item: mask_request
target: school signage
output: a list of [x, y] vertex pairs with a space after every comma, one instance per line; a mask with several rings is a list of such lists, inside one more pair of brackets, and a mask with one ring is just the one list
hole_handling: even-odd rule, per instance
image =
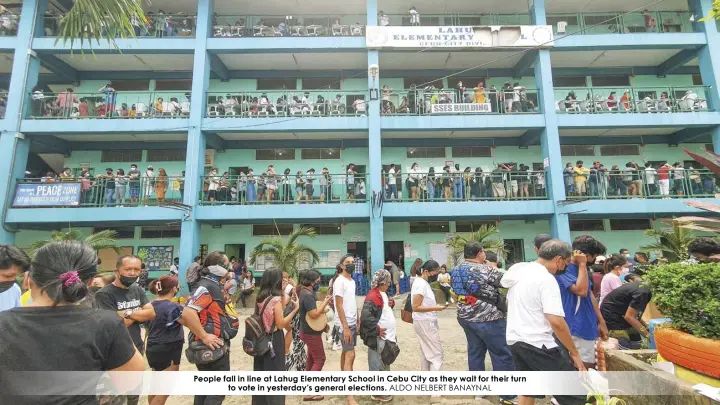
[[533, 47], [550, 48], [554, 45], [552, 27], [544, 25], [513, 25], [509, 26], [368, 26], [366, 34], [366, 47], [375, 49], [388, 48], [526, 48]]
[[65, 182], [61, 183], [39, 183], [17, 184], [12, 207], [43, 207], [66, 206], [79, 206], [80, 202], [81, 188], [81, 183], [76, 183]]
[[436, 114], [454, 114], [471, 113], [475, 114], [482, 113], [491, 113], [492, 111], [490, 103], [463, 103], [459, 104], [431, 104], [431, 113]]

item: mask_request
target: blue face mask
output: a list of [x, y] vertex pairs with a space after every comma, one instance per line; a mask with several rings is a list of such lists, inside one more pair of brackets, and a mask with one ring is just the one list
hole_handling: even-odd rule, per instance
[[320, 283], [316, 283], [313, 288], [313, 290], [314, 292], [318, 292], [320, 288]]

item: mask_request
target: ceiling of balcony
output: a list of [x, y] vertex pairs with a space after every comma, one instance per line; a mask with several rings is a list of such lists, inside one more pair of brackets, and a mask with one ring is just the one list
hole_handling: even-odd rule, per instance
[[501, 68], [510, 68], [515, 66], [522, 57], [522, 54], [516, 51], [512, 52], [492, 52], [488, 51], [456, 52], [431, 51], [429, 52], [416, 53], [400, 52], [380, 52], [380, 65], [382, 70], [421, 69], [464, 69], [479, 66], [478, 71], [482, 73], [482, 69]]
[[679, 52], [681, 50], [675, 49], [656, 49], [652, 50], [614, 50], [551, 52], [552, 67], [621, 67], [644, 66], [658, 66]]
[[688, 0], [665, 0], [650, 6], [645, 6], [651, 1], [643, 0], [606, 0], [602, 1], [590, 0], [546, 0], [546, 6], [547, 12], [552, 13], [584, 12], [631, 11], [638, 9], [645, 9], [661, 11], [684, 11], [688, 10]]
[[[347, 139], [367, 139], [367, 133], [363, 132], [283, 132], [279, 132], [277, 133], [219, 133], [218, 135], [227, 140], [307, 140]], [[282, 147], [282, 145], [278, 143], [278, 147]]]
[[683, 129], [682, 127], [664, 127], [662, 128], [628, 128], [606, 129], [560, 129], [560, 135], [569, 137], [578, 136], [642, 136], [667, 135]]
[[91, 134], [86, 134], [78, 135], [68, 134], [70, 135], [63, 134], [55, 135], [59, 138], [71, 142], [132, 142], [137, 144], [137, 147], [141, 149], [143, 142], [162, 142], [183, 141], [187, 141], [187, 133], [155, 134], [142, 133], [132, 134], [102, 134], [95, 133]]
[[58, 54], [57, 57], [80, 71], [192, 71], [193, 67], [193, 55], [174, 55], [166, 54], [162, 55], [136, 54]]
[[259, 54], [225, 54], [219, 55], [220, 58], [230, 70], [350, 70], [359, 69], [365, 71], [367, 68], [367, 53], [363, 52], [350, 53], [331, 52], [327, 53], [295, 53]]
[[456, 138], [511, 138], [518, 137], [524, 134], [527, 130], [474, 130], [472, 131], [443, 131], [421, 132], [410, 132], [404, 131], [400, 132], [388, 131], [383, 131], [382, 136], [386, 138], [447, 138], [451, 139]]
[[[13, 61], [13, 53], [4, 53], [0, 55], [0, 74], [6, 74], [11, 73], [12, 69]], [[52, 73], [43, 67], [40, 68], [40, 73]]]

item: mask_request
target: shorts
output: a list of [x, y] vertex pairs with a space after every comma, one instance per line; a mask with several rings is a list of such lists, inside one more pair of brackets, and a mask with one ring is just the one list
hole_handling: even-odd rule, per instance
[[517, 180], [511, 180], [510, 185], [511, 191], [515, 193], [518, 191], [518, 184]]
[[584, 194], [587, 192], [586, 187], [586, 183], [584, 182], [576, 182], [575, 185], [575, 192], [580, 194]]
[[342, 351], [354, 351], [357, 341], [357, 325], [352, 325], [349, 327], [352, 336], [350, 344], [346, 344], [344, 340], [344, 331], [342, 325], [336, 325], [337, 331], [339, 335], [342, 347]]
[[208, 199], [216, 199], [216, 190], [209, 190], [207, 195]]
[[306, 185], [305, 190], [306, 188], [306, 195], [311, 196], [314, 194], [314, 189], [313, 185]]
[[129, 196], [132, 198], [138, 198], [139, 196], [140, 191], [139, 188], [139, 184], [135, 183], [131, 183], [130, 185], [129, 192]]
[[572, 336], [573, 341], [579, 352], [581, 358], [583, 362], [590, 364], [594, 364], [596, 361], [595, 356], [595, 352], [596, 344], [594, 340], [587, 340], [576, 336]]
[[[393, 271], [395, 272], [391, 272], [392, 282], [394, 284], [398, 284], [400, 279], [400, 271]], [[399, 294], [399, 292], [396, 292], [396, 294]]]
[[347, 193], [350, 194], [354, 194], [355, 190], [355, 186], [354, 183], [351, 183], [347, 184]]
[[304, 188], [303, 186], [296, 186], [296, 191], [299, 195], [300, 194], [303, 192]]
[[278, 187], [274, 184], [267, 184], [266, 186], [268, 190], [276, 190], [277, 188]]
[[147, 351], [146, 355], [150, 366], [154, 371], [161, 371], [167, 369], [171, 364], [180, 365], [183, 346], [184, 341], [176, 341], [178, 342], [165, 343], [150, 345], [147, 346]]

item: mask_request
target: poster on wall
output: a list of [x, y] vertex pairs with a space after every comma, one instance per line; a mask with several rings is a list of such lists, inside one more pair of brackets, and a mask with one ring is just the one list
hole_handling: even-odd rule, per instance
[[79, 206], [80, 202], [81, 187], [81, 183], [73, 183], [66, 182], [62, 183], [33, 183], [19, 184], [16, 186], [15, 195], [12, 205], [14, 207], [46, 207], [69, 206]]
[[502, 26], [366, 26], [366, 44], [368, 48], [376, 49], [387, 48], [528, 48], [532, 47], [549, 48], [554, 45], [553, 30], [550, 25], [506, 25]]
[[173, 262], [173, 256], [174, 246], [142, 246], [138, 248], [138, 256], [145, 256], [144, 262], [149, 271], [158, 270], [166, 270], [170, 268]]
[[[319, 257], [319, 261], [313, 264], [312, 268], [319, 269], [335, 268], [335, 267], [339, 262], [342, 255], [340, 250], [328, 250], [324, 251], [316, 251]], [[310, 263], [310, 259], [309, 255], [304, 255], [299, 266], [299, 270], [306, 270], [311, 268]]]
[[215, 150], [213, 149], [206, 149], [205, 152], [205, 167], [213, 167], [214, 165], [214, 160]]

